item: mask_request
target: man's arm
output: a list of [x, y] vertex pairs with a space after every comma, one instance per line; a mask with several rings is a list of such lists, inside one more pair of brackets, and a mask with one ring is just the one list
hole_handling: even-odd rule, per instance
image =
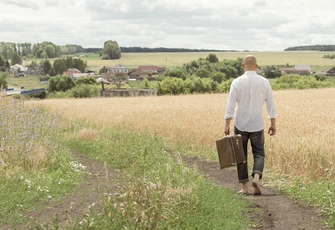
[[276, 119], [275, 118], [271, 118], [271, 124], [268, 130], [268, 134], [273, 135], [275, 135], [276, 131]]
[[225, 119], [225, 124], [224, 133], [227, 135], [231, 134], [230, 133], [230, 122], [232, 119], [233, 118], [229, 118]]

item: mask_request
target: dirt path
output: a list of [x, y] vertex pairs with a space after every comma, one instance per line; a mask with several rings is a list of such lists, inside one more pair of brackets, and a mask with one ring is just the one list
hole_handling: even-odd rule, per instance
[[[262, 215], [261, 217], [263, 220], [262, 226], [256, 229], [286, 230], [290, 229], [291, 230], [311, 230], [330, 229], [317, 224], [322, 219], [316, 209], [306, 206], [299, 205], [289, 200], [286, 196], [280, 195], [276, 192], [266, 187], [261, 186], [262, 194], [261, 196], [244, 196], [253, 203], [252, 207], [259, 209]], [[198, 159], [194, 157], [183, 157], [184, 160], [190, 167], [195, 165], [199, 170], [202, 173], [210, 180], [221, 186], [229, 188], [236, 192], [240, 190], [241, 186], [237, 181], [237, 172], [235, 168], [219, 169], [219, 165], [218, 162], [209, 162]], [[253, 191], [251, 184], [249, 190], [249, 191]], [[254, 214], [250, 213], [251, 217]]]
[[[73, 152], [75, 159], [80, 163], [86, 167], [85, 180], [79, 187], [75, 193], [66, 195], [60, 202], [48, 202], [44, 204], [42, 209], [35, 210], [26, 214], [31, 219], [31, 223], [14, 229], [35, 229], [36, 225], [43, 226], [43, 229], [47, 229], [46, 226], [55, 223], [59, 223], [59, 229], [61, 229], [69, 223], [78, 219], [82, 219], [84, 215], [89, 214], [89, 209], [94, 211], [101, 212], [104, 200], [104, 194], [108, 194], [112, 193], [116, 190], [119, 183], [119, 178], [116, 172], [115, 172], [102, 163], [96, 160], [76, 152]], [[8, 226], [6, 227], [0, 227], [0, 229], [12, 229], [12, 227]]]
[[[61, 202], [56, 203], [54, 202], [45, 204], [43, 209], [36, 210], [27, 214], [33, 222], [28, 225], [22, 226], [22, 229], [30, 229], [36, 227], [35, 223], [45, 226], [55, 221], [57, 215], [60, 229], [70, 221], [77, 219], [88, 213], [88, 208], [92, 207], [97, 211], [101, 211], [104, 193], [112, 193], [117, 187], [120, 182], [117, 174], [112, 170], [107, 168], [103, 163], [75, 152], [72, 152], [81, 164], [87, 166], [85, 180], [76, 193], [67, 195]], [[291, 201], [287, 197], [278, 194], [274, 191], [266, 187], [262, 186], [262, 196], [242, 196], [250, 201], [250, 207], [258, 209], [262, 216], [263, 221], [260, 227], [255, 228], [254, 230], [258, 229], [263, 230], [267, 229], [271, 230], [298, 229], [311, 230], [328, 229], [317, 224], [321, 218], [315, 209], [308, 207], [298, 205]], [[236, 169], [232, 168], [224, 169], [220, 170], [217, 162], [207, 162], [194, 157], [183, 157], [184, 162], [190, 167], [196, 166], [207, 178], [217, 184], [231, 189], [237, 191], [241, 188], [236, 179]], [[8, 227], [0, 227], [0, 229], [13, 229]], [[251, 217], [256, 215], [254, 213], [250, 213]], [[251, 187], [249, 191], [253, 191]]]

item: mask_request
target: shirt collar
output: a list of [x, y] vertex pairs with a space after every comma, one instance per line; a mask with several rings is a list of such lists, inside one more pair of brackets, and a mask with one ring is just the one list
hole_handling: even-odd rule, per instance
[[248, 75], [255, 74], [256, 74], [256, 71], [245, 71], [244, 74]]

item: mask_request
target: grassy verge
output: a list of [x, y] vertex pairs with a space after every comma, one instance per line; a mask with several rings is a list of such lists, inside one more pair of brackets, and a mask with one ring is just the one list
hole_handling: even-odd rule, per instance
[[73, 124], [60, 126], [60, 117], [56, 114], [49, 114], [35, 108], [27, 108], [22, 101], [1, 98], [0, 133], [1, 142], [0, 155], [0, 207], [0, 226], [10, 226], [14, 228], [30, 222], [25, 214], [31, 210], [42, 207], [43, 202], [49, 200], [58, 200], [67, 193], [74, 191], [82, 177], [82, 168], [69, 156], [69, 147], [82, 153], [98, 159], [112, 167], [119, 170], [124, 182], [118, 190], [107, 194], [102, 212], [83, 217], [72, 226], [66, 226], [70, 229], [118, 229], [123, 228], [142, 229], [244, 229], [251, 225], [246, 214], [248, 203], [240, 199], [240, 197], [221, 187], [215, 186], [198, 173], [196, 169], [186, 167], [183, 163], [181, 156], [184, 150], [176, 149], [159, 137], [146, 134], [137, 134], [121, 128], [106, 129], [102, 131], [97, 129], [86, 129], [81, 125]]
[[321, 213], [326, 219], [323, 224], [330, 227], [330, 228], [335, 229], [335, 207], [334, 203], [335, 199], [335, 183], [327, 180], [322, 180], [306, 183], [301, 180], [297, 178], [293, 180], [285, 180], [272, 177], [272, 182], [270, 178], [270, 180], [275, 186], [276, 189], [289, 197], [296, 202], [315, 207], [319, 209]]
[[76, 138], [68, 140], [68, 147], [87, 155], [100, 160], [110, 166], [119, 170], [124, 176], [124, 183], [120, 190], [108, 195], [103, 212], [86, 218], [78, 222], [74, 229], [89, 226], [96, 229], [119, 229], [123, 228], [136, 229], [245, 229], [251, 225], [246, 214], [248, 204], [239, 197], [224, 188], [216, 186], [209, 182], [194, 169], [186, 167], [183, 163], [181, 158], [182, 150], [177, 150], [161, 138], [147, 134], [137, 134], [121, 128], [113, 128], [102, 132], [92, 129], [87, 129], [79, 131]]
[[15, 226], [25, 221], [25, 212], [34, 209], [44, 201], [52, 199], [57, 199], [75, 188], [81, 177], [81, 169], [73, 162], [68, 150], [63, 146], [59, 140], [62, 139], [62, 134], [59, 124], [60, 119], [58, 115], [54, 114], [48, 114], [35, 108], [26, 108], [23, 102], [6, 98], [0, 98], [0, 137], [1, 141], [0, 152], [0, 226], [8, 225]]

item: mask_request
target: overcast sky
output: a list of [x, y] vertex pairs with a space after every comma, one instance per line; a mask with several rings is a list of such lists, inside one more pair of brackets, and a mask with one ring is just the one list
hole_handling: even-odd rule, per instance
[[85, 47], [103, 47], [103, 43], [108, 40], [116, 40], [121, 47], [158, 47], [204, 49], [237, 50], [280, 51], [292, 46], [323, 44], [335, 44], [335, 0], [210, 0], [70, 0], [0, 0], [0, 41], [22, 43], [20, 42], [39, 43], [45, 41], [50, 41], [57, 45], [75, 44]]

